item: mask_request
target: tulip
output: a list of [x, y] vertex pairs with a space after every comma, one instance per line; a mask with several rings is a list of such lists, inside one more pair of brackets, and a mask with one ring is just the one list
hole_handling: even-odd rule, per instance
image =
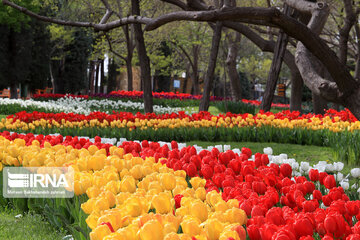
[[153, 196], [153, 197], [151, 201], [152, 206], [155, 208], [157, 213], [164, 214], [169, 213], [172, 209], [170, 199], [168, 194], [162, 192], [157, 195]]
[[224, 228], [224, 226], [219, 220], [215, 219], [211, 219], [209, 220], [208, 220], [205, 226], [205, 231], [207, 236], [209, 240], [215, 240], [219, 239], [220, 235]]
[[360, 176], [360, 168], [354, 168], [350, 170], [350, 173], [353, 178], [359, 178]]
[[324, 180], [324, 185], [327, 189], [331, 189], [335, 187], [336, 187], [336, 183], [335, 179], [333, 175], [328, 175]]
[[201, 233], [201, 229], [200, 227], [201, 221], [197, 218], [193, 218], [189, 217], [191, 218], [186, 218], [181, 222], [181, 226], [183, 231], [183, 233], [188, 234], [191, 236], [193, 236], [197, 235]]
[[190, 206], [189, 210], [191, 215], [195, 216], [196, 217], [202, 222], [204, 222], [208, 217], [208, 211], [206, 206], [203, 202], [199, 200], [195, 200]]
[[120, 185], [120, 191], [123, 192], [128, 192], [132, 193], [136, 191], [135, 179], [131, 176], [126, 176], [121, 180]]
[[102, 240], [106, 236], [112, 233], [111, 232], [111, 231], [107, 225], [106, 224], [104, 225], [100, 225], [93, 230], [90, 234], [90, 239], [93, 240]]
[[160, 181], [162, 186], [164, 189], [169, 191], [173, 190], [176, 186], [176, 179], [174, 175], [169, 173], [167, 173], [163, 174], [160, 178]]
[[147, 222], [146, 222], [139, 232], [140, 238], [142, 240], [163, 240], [164, 237], [163, 232], [163, 226], [156, 220], [151, 220]]

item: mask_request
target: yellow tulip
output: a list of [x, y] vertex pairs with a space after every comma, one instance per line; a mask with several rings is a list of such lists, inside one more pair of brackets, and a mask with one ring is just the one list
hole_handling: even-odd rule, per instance
[[227, 210], [228, 210], [228, 206], [226, 202], [224, 200], [220, 200], [215, 206], [215, 211], [224, 212]]
[[160, 180], [162, 187], [166, 190], [170, 191], [174, 189], [176, 185], [176, 179], [174, 175], [169, 173], [165, 173], [161, 175]]
[[95, 229], [97, 225], [97, 221], [99, 217], [100, 217], [98, 213], [92, 213], [87, 217], [86, 222], [90, 229]]
[[223, 225], [219, 220], [215, 219], [211, 219], [206, 223], [205, 228], [206, 233], [209, 240], [216, 240], [219, 238], [220, 234], [223, 230], [224, 226]]
[[132, 176], [125, 176], [124, 179], [121, 180], [120, 185], [120, 191], [123, 192], [127, 192], [134, 193], [136, 191], [136, 187], [135, 180]]
[[104, 168], [105, 164], [105, 157], [102, 155], [95, 155], [90, 157], [89, 157], [87, 165], [88, 167], [88, 169], [95, 170], [100, 170]]
[[104, 192], [106, 193], [104, 194], [107, 201], [108, 201], [109, 205], [110, 208], [114, 206], [116, 202], [116, 199], [114, 193], [108, 190]]
[[174, 223], [167, 223], [164, 225], [163, 232], [165, 236], [169, 234], [170, 233], [177, 233], [178, 229], [175, 225]]
[[181, 222], [181, 228], [182, 226], [183, 233], [188, 234], [191, 236], [194, 236], [200, 234], [201, 230], [200, 225], [201, 223], [199, 219], [191, 217], [189, 217], [185, 219]]
[[140, 237], [141, 240], [163, 240], [164, 237], [163, 232], [163, 228], [161, 224], [156, 220], [151, 220], [147, 222], [146, 222], [142, 228], [141, 228], [139, 233]]
[[109, 201], [107, 199], [103, 198], [98, 198], [100, 199], [97, 199], [94, 205], [94, 211], [100, 212], [101, 211], [106, 210], [110, 208]]
[[208, 217], [208, 211], [206, 206], [203, 201], [197, 200], [191, 204], [191, 205], [189, 210], [190, 214], [196, 217], [202, 222], [204, 222]]
[[107, 225], [99, 225], [101, 226], [97, 226], [90, 234], [90, 240], [103, 240], [104, 237], [112, 233]]
[[163, 192], [162, 192], [157, 195], [153, 196], [152, 201], [151, 200], [152, 205], [156, 210], [157, 213], [164, 214], [169, 213], [172, 209], [171, 203], [169, 195]]
[[229, 231], [225, 231], [220, 234], [219, 240], [226, 240], [230, 238], [233, 238], [235, 240], [241, 240], [237, 232], [236, 231], [232, 231], [228, 230]]
[[205, 179], [202, 179], [198, 177], [194, 177], [190, 179], [190, 182], [192, 186], [195, 190], [200, 187], [205, 187], [206, 181]]
[[90, 199], [84, 203], [81, 204], [81, 207], [83, 211], [87, 214], [91, 214], [93, 211], [96, 200], [97, 199]]
[[196, 189], [195, 194], [196, 198], [201, 199], [199, 200], [204, 201], [206, 198], [206, 191], [204, 187], [200, 187]]
[[0, 161], [0, 171], [2, 171], [3, 167], [3, 165]]
[[238, 224], [242, 225], [246, 224], [247, 220], [247, 216], [245, 212], [241, 209], [237, 208], [231, 208], [233, 209], [228, 209], [225, 213], [226, 218], [228, 222], [233, 223], [240, 223]]
[[89, 198], [89, 199], [94, 198], [96, 198], [101, 192], [101, 191], [98, 187], [94, 186], [91, 187], [86, 190], [86, 193]]
[[130, 174], [137, 180], [141, 179], [143, 177], [141, 169], [141, 165], [137, 164], [139, 165], [136, 165], [130, 169]]
[[173, 232], [166, 234], [164, 238], [164, 240], [180, 240], [180, 238], [178, 234]]

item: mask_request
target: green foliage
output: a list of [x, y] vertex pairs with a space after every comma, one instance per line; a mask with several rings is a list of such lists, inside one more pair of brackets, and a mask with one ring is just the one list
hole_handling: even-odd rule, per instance
[[86, 87], [88, 82], [87, 75], [88, 60], [90, 56], [92, 43], [93, 41], [92, 34], [87, 31], [83, 29], [78, 29], [72, 33], [73, 41], [63, 47], [66, 54], [60, 55], [60, 60], [52, 61], [53, 76], [55, 80], [57, 93], [74, 93]]
[[[22, 213], [30, 212], [39, 214], [56, 229], [62, 232], [65, 230], [71, 234], [75, 239], [84, 240], [89, 238], [90, 229], [88, 227], [85, 220], [87, 216], [81, 209], [81, 204], [88, 200], [87, 195], [75, 196], [72, 198], [58, 198], [54, 199], [48, 198], [4, 198], [2, 193], [3, 189], [3, 172], [0, 172], [0, 207], [9, 206]], [[42, 229], [49, 229], [48, 224]], [[52, 239], [56, 239], [56, 234], [53, 234], [55, 238], [49, 238]], [[34, 238], [26, 238], [30, 240]], [[2, 232], [0, 231], [0, 237]], [[1, 214], [0, 219], [1, 221]]]
[[219, 101], [214, 103], [214, 104], [220, 111], [225, 112], [229, 112], [238, 114], [242, 114], [246, 113], [255, 114], [256, 107], [253, 105], [247, 104], [240, 101], [241, 102], [227, 101]]
[[[62, 231], [58, 231], [45, 220], [41, 215], [34, 213], [25, 213], [17, 209], [9, 209], [4, 206], [0, 206], [0, 239], [22, 240], [25, 239], [34, 240], [38, 239], [47, 240], [61, 240], [67, 234]], [[17, 217], [20, 213], [21, 217]]]
[[241, 98], [244, 99], [251, 99], [251, 97], [252, 97], [250, 93], [251, 93], [251, 88], [249, 79], [248, 79], [246, 74], [243, 72], [239, 72], [240, 77], [241, 91]]
[[[0, 25], [5, 25], [15, 31], [20, 32], [25, 23], [25, 25], [30, 21], [30, 17], [11, 7], [4, 5], [5, 4], [0, 4]], [[22, 6], [34, 12], [38, 12], [40, 8], [40, 4], [41, 5], [39, 1], [25, 0], [15, 0], [13, 2]]]

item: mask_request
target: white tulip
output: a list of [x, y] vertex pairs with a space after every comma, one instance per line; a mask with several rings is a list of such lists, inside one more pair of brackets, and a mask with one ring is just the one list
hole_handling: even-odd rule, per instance
[[231, 149], [231, 145], [224, 145], [224, 152], [226, 152], [226, 151]]
[[340, 172], [336, 174], [336, 179], [338, 182], [342, 181], [344, 177], [342, 173], [341, 174]]
[[273, 154], [273, 149], [271, 147], [267, 147], [263, 149], [264, 154], [271, 155]]
[[352, 168], [350, 172], [352, 177], [355, 178], [359, 178], [360, 174], [360, 168]]
[[339, 172], [340, 171], [342, 171], [344, 167], [344, 163], [340, 162], [336, 162], [335, 164], [334, 162], [335, 170]]
[[344, 181], [342, 181], [341, 183], [340, 181], [340, 185], [344, 190], [348, 190], [349, 188], [349, 183]]
[[286, 159], [288, 159], [288, 155], [283, 153], [278, 156], [285, 160]]
[[309, 170], [310, 166], [309, 162], [301, 162], [300, 167], [301, 165], [301, 169], [305, 172], [307, 172]]
[[294, 170], [298, 170], [299, 168], [299, 163], [297, 162], [293, 162], [291, 165], [292, 169]]
[[334, 172], [335, 168], [334, 165], [330, 164], [327, 164], [325, 170], [326, 172], [330, 173]]

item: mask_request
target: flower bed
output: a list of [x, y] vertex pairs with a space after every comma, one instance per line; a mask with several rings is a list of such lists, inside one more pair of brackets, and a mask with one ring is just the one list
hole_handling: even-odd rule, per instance
[[[302, 170], [304, 175], [296, 174], [285, 155], [275, 156], [257, 153], [253, 155], [250, 149], [244, 148], [238, 152], [230, 150], [221, 153], [217, 148], [199, 151], [193, 146], [179, 148], [176, 141], [161, 146], [158, 142], [123, 142], [119, 148], [108, 144], [101, 143], [101, 138], [96, 137], [94, 143], [84, 138], [72, 137], [11, 134], [4, 132], [0, 135], [1, 165], [28, 166], [71, 166], [75, 171], [75, 199], [64, 199], [51, 201], [47, 199], [9, 199], [20, 206], [22, 201], [26, 201], [21, 205], [42, 212], [55, 224], [70, 227], [75, 238], [81, 239], [88, 235], [88, 226], [91, 230], [90, 239], [97, 239], [243, 239], [247, 238], [252, 239], [360, 239], [360, 226], [358, 221], [360, 217], [358, 195], [345, 192], [338, 184], [334, 175], [319, 171], [303, 164], [298, 168]], [[342, 168], [341, 163], [334, 166], [335, 173]], [[271, 154], [271, 149], [264, 149], [267, 153]]]
[[[0, 103], [0, 112], [6, 114], [12, 114], [23, 111], [30, 112], [37, 111], [51, 113], [68, 113], [89, 114], [95, 111], [110, 113], [118, 111], [122, 111], [139, 112], [144, 110], [144, 104], [140, 102], [133, 102], [129, 100], [128, 101], [103, 99], [99, 100], [93, 100], [86, 98], [70, 96], [66, 96], [64, 97], [58, 98], [55, 100], [42, 101], [15, 99], [3, 99]], [[166, 113], [177, 112], [183, 110], [182, 108], [178, 107], [174, 107], [174, 108], [156, 105], [153, 106], [155, 113]]]
[[189, 141], [193, 140], [216, 141], [239, 141], [272, 142], [302, 144], [324, 146], [329, 146], [333, 148], [337, 158], [355, 165], [360, 158], [360, 122], [348, 111], [337, 112], [330, 109], [324, 116], [311, 114], [302, 115], [298, 112], [283, 111], [278, 113], [240, 114], [222, 114], [214, 116], [207, 112], [196, 113], [189, 116], [183, 112], [168, 114], [135, 114], [123, 112], [114, 114], [110, 114], [95, 112], [88, 115], [57, 113], [29, 113], [21, 112], [1, 120], [0, 129], [5, 130], [31, 132], [40, 134], [59, 133], [72, 136], [81, 135], [94, 137], [98, 135], [103, 137], [118, 138], [124, 137], [133, 140], [140, 140], [149, 139], [159, 141]]
[[[110, 99], [117, 100], [121, 99], [132, 100], [142, 100], [143, 96], [143, 91], [126, 91], [122, 90], [120, 91], [114, 91], [109, 94], [98, 94], [84, 95], [62, 94], [35, 94], [34, 97], [35, 100], [55, 100], [61, 98], [68, 97], [90, 99]], [[155, 101], [161, 99], [164, 100], [171, 100], [176, 103], [176, 105], [170, 104], [172, 106], [199, 106], [199, 101], [202, 97], [202, 95], [193, 95], [185, 93], [161, 92], [154, 92], [152, 93], [156, 104], [162, 105], [161, 103], [171, 104], [169, 101], [161, 102]], [[242, 99], [242, 103], [243, 103], [255, 106], [260, 106], [261, 102], [256, 100], [252, 100]], [[273, 103], [271, 107], [280, 108], [289, 108], [290, 106], [289, 104]], [[231, 100], [220, 97], [211, 96], [209, 101], [216, 102], [227, 100]], [[181, 100], [177, 102], [176, 100]]]

